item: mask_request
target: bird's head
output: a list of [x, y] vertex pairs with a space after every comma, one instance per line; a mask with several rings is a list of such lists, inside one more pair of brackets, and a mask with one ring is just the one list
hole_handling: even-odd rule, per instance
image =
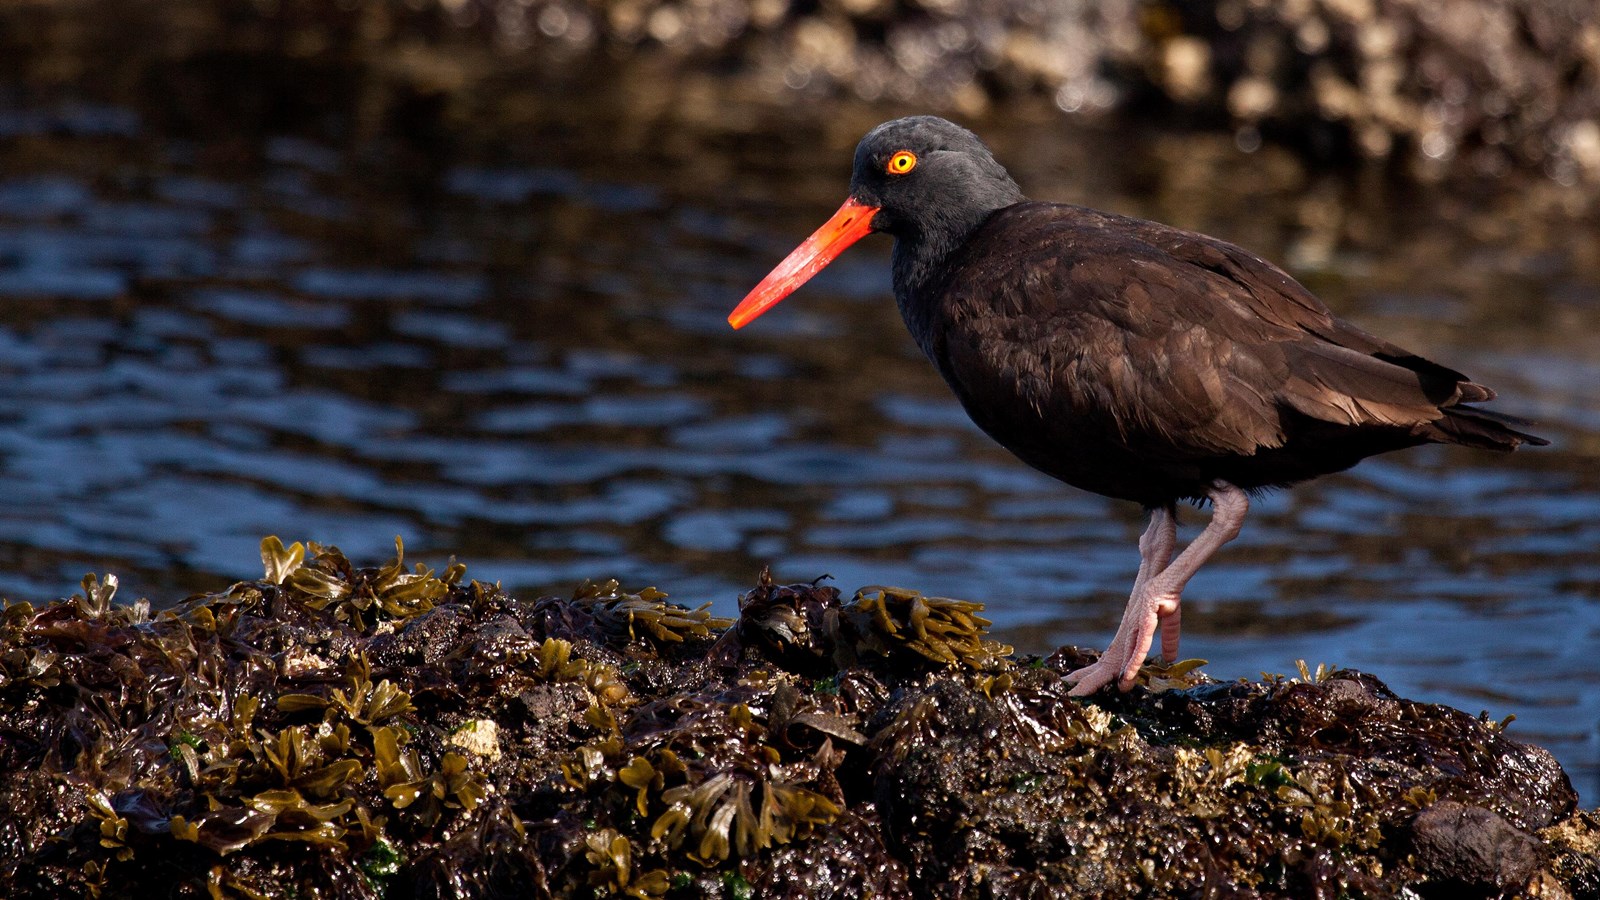
[[758, 284], [729, 316], [730, 325], [739, 329], [793, 292], [856, 241], [872, 232], [883, 232], [908, 240], [934, 235], [957, 241], [993, 211], [1024, 199], [1021, 191], [975, 133], [933, 115], [892, 120], [871, 130], [856, 147], [849, 196], [839, 210]]

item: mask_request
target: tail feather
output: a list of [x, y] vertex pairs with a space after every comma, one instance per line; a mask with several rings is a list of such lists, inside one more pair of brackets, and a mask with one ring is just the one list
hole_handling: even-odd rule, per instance
[[1436, 441], [1498, 451], [1511, 451], [1524, 444], [1535, 446], [1546, 446], [1550, 441], [1516, 429], [1533, 426], [1532, 422], [1515, 416], [1464, 405], [1454, 405], [1443, 409], [1444, 416], [1430, 423], [1428, 437]]

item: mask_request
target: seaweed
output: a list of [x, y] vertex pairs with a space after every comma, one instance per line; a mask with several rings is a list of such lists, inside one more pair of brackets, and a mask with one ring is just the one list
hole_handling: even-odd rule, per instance
[[382, 619], [406, 619], [429, 611], [464, 575], [466, 567], [452, 560], [441, 575], [419, 563], [412, 572], [405, 568], [403, 540], [396, 538], [396, 557], [382, 568], [357, 570], [337, 547], [296, 543], [287, 548], [274, 536], [262, 541], [261, 553], [267, 581], [280, 586], [287, 596], [297, 599], [313, 610], [332, 610], [335, 621], [346, 622], [365, 634]]
[[942, 668], [1002, 671], [1013, 648], [985, 637], [990, 622], [979, 614], [984, 606], [975, 602], [925, 596], [916, 590], [881, 586], [863, 587], [842, 605], [836, 588], [814, 584], [777, 586], [764, 569], [755, 589], [741, 597], [739, 622], [711, 652], [713, 662], [730, 666], [746, 644], [794, 672], [815, 675], [834, 673], [860, 665], [906, 673]]
[[615, 578], [602, 582], [585, 581], [573, 594], [572, 602], [590, 613], [604, 635], [614, 639], [647, 640], [658, 646], [663, 643], [680, 643], [688, 639], [709, 637], [714, 630], [726, 629], [732, 624], [732, 620], [709, 615], [710, 601], [692, 610], [664, 602], [667, 594], [651, 586], [633, 594], [623, 591]]
[[1548, 752], [1508, 738], [1502, 722], [1398, 698], [1371, 675], [1323, 666], [1257, 682], [1214, 683], [1195, 660], [1144, 666], [1134, 691], [1073, 698], [1063, 675], [1093, 657], [1069, 647], [1046, 659], [1017, 659], [988, 633], [980, 605], [896, 588], [865, 587], [847, 599], [820, 582], [778, 585], [764, 572], [731, 622], [610, 581], [586, 582], [569, 596], [524, 600], [465, 577], [461, 565], [405, 567], [400, 543], [389, 563], [361, 569], [330, 546], [262, 542], [263, 577], [163, 608], [117, 602], [115, 577], [85, 578], [76, 594], [49, 605], [7, 604], [0, 614], [0, 853], [0, 894], [10, 897], [273, 896], [796, 897], [1192, 896], [1218, 884], [1251, 897], [1600, 895], [1599, 829]]
[[867, 655], [904, 657], [908, 651], [939, 666], [985, 671], [1005, 668], [1013, 648], [984, 637], [990, 622], [978, 614], [984, 606], [975, 602], [925, 596], [916, 591], [902, 588], [873, 586], [860, 589], [843, 608], [843, 618], [853, 629], [856, 639], [850, 648], [858, 658]]

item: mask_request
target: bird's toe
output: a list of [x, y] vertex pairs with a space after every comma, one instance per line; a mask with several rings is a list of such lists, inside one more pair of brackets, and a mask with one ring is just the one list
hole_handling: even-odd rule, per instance
[[1073, 684], [1068, 696], [1086, 696], [1094, 693], [1114, 679], [1117, 667], [1109, 664], [1103, 656], [1102, 659], [1088, 666], [1070, 672], [1065, 677], [1069, 684]]

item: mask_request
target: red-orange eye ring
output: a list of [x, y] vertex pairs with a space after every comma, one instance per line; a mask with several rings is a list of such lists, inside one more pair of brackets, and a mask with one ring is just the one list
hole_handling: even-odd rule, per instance
[[886, 173], [893, 175], [905, 175], [914, 169], [918, 162], [917, 155], [907, 150], [901, 150], [893, 154], [889, 159], [886, 165]]

